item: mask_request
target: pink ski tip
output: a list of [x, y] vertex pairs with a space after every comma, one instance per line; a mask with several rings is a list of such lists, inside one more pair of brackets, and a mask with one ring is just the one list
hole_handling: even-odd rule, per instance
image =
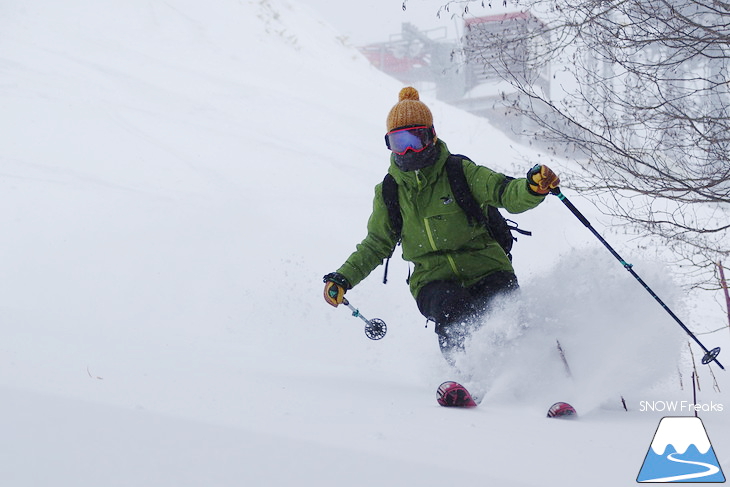
[[575, 409], [570, 404], [563, 402], [557, 402], [550, 407], [547, 414], [547, 417], [552, 418], [557, 418], [572, 419], [577, 418], [577, 413]]
[[452, 381], [446, 381], [439, 386], [437, 392], [437, 401], [439, 405], [446, 407], [476, 407], [477, 404], [467, 389], [459, 383]]

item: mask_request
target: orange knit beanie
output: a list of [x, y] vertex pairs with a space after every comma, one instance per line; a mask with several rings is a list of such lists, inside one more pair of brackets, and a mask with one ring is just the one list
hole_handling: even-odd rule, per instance
[[418, 125], [422, 125], [430, 127], [433, 125], [433, 117], [431, 111], [424, 103], [420, 101], [418, 91], [412, 87], [405, 87], [399, 93], [399, 102], [393, 106], [388, 115], [387, 120], [387, 131], [406, 126]]

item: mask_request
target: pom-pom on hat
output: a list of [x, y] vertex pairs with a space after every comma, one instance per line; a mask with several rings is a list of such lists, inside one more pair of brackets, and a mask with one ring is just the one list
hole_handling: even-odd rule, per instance
[[399, 93], [399, 100], [390, 111], [387, 118], [387, 131], [406, 126], [417, 125], [423, 125], [429, 127], [433, 125], [433, 117], [431, 111], [424, 103], [420, 101], [418, 91], [412, 87], [404, 87]]

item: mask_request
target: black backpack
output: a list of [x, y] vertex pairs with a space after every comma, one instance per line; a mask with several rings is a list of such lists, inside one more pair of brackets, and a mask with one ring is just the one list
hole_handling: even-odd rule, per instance
[[[467, 157], [451, 154], [446, 162], [447, 175], [452, 192], [457, 203], [465, 213], [470, 224], [481, 224], [489, 234], [504, 250], [508, 258], [512, 260], [511, 250], [516, 237], [512, 235], [512, 231], [525, 235], [531, 235], [530, 231], [519, 229], [516, 222], [504, 218], [498, 209], [492, 206], [487, 206], [486, 212], [482, 211], [479, 204], [474, 197], [469, 187], [463, 168], [463, 160]], [[398, 190], [397, 181], [389, 174], [385, 175], [382, 186], [382, 192], [384, 203], [387, 209], [393, 233], [400, 244], [401, 233], [403, 222], [398, 197]], [[501, 185], [499, 193], [500, 200], [508, 183], [515, 178], [506, 177]], [[385, 273], [383, 283], [387, 282], [387, 273], [388, 261], [386, 261]]]

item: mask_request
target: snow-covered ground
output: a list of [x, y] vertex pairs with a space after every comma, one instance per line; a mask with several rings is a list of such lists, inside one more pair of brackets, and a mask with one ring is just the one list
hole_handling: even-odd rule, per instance
[[[391, 261], [388, 286], [381, 283], [382, 268], [347, 295], [365, 316], [383, 318], [390, 328], [384, 340], [372, 342], [348, 310], [331, 308], [321, 299], [321, 275], [337, 268], [363, 236], [374, 185], [383, 178], [388, 155], [382, 141], [386, 116], [402, 85], [375, 70], [309, 9], [287, 0], [197, 2], [192, 0], [103, 2], [83, 0], [25, 2], [12, 0], [0, 7], [0, 395], [0, 486], [176, 486], [391, 485], [612, 486], [633, 484], [663, 412], [641, 412], [647, 401], [691, 400], [686, 335], [555, 197], [515, 219], [535, 236], [521, 238], [513, 251], [523, 290], [520, 303], [506, 302], [478, 335], [461, 367], [486, 398], [475, 410], [451, 410], [438, 407], [434, 393], [440, 381], [458, 377], [441, 358], [431, 325], [426, 329], [404, 282], [408, 266], [397, 257]], [[565, 192], [691, 329], [704, 332], [726, 325], [726, 314], [711, 296], [685, 293], [671, 278], [673, 272], [626, 236], [613, 232], [586, 200]], [[516, 177], [547, 157], [515, 145], [484, 121], [429, 99], [438, 133], [452, 150]], [[701, 414], [721, 465], [730, 470], [728, 374], [713, 366], [720, 392], [714, 391], [709, 368], [701, 366], [699, 403], [725, 406]], [[580, 421], [546, 420], [547, 407], [558, 400], [569, 401], [579, 410]], [[709, 346], [730, 347], [730, 332], [702, 336]], [[566, 378], [554, 345], [560, 339], [574, 374]]]

